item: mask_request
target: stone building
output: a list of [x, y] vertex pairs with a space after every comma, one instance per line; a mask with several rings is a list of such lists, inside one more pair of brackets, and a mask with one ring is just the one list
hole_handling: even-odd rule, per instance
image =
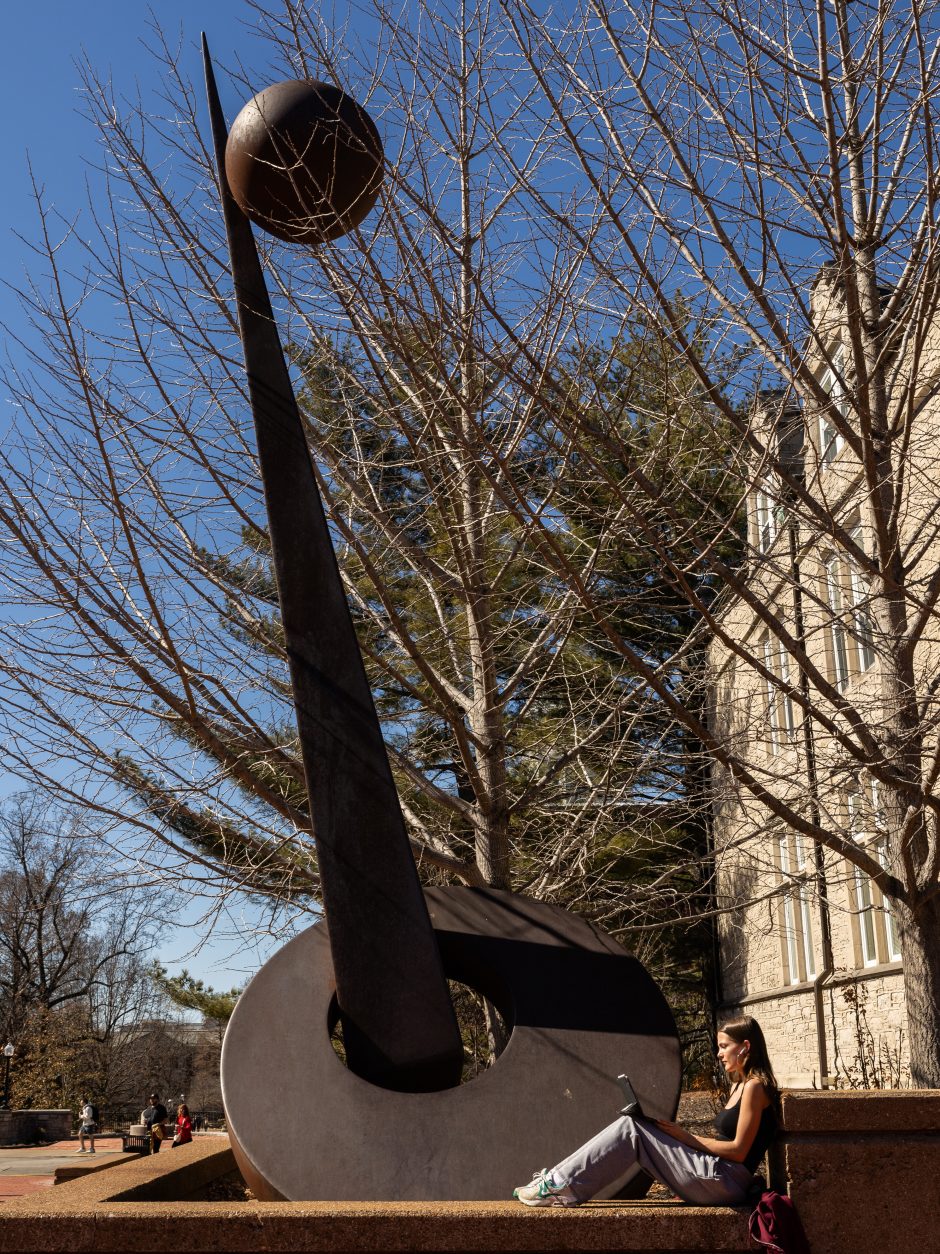
[[[721, 915], [720, 940], [724, 1010], [752, 1013], [764, 1027], [780, 1081], [787, 1086], [883, 1087], [906, 1083], [907, 1049], [899, 938], [891, 909], [872, 880], [846, 860], [773, 818], [769, 808], [719, 766], [714, 773], [714, 830]], [[749, 551], [745, 593], [725, 594], [710, 651], [713, 728], [747, 759], [752, 776], [765, 792], [867, 847], [885, 865], [886, 843], [876, 780], [850, 767], [835, 738], [803, 717], [798, 705], [767, 677], [800, 684], [785, 646], [748, 603], [748, 593], [804, 644], [821, 677], [868, 717], [877, 718], [880, 662], [865, 604], [865, 581], [843, 547], [831, 544], [798, 508], [790, 509], [778, 479], [758, 467], [748, 505]], [[839, 293], [824, 271], [811, 294], [820, 347], [814, 373], [830, 399], [830, 408], [790, 405], [785, 393], [762, 395], [755, 420], [806, 491], [827, 502], [841, 525], [863, 550], [870, 539], [870, 522], [858, 467], [829, 417], [835, 407], [848, 416], [846, 355]], [[940, 436], [940, 409], [924, 409], [922, 447], [909, 449], [913, 465], [921, 453], [929, 466]], [[940, 673], [936, 659], [920, 658], [925, 684]], [[937, 549], [922, 558], [937, 567]], [[933, 490], [933, 476], [927, 471], [924, 490]]]

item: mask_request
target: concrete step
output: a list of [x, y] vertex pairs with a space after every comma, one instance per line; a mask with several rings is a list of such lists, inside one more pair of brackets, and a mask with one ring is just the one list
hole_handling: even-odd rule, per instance
[[218, 1184], [237, 1177], [234, 1159], [225, 1140], [214, 1139], [131, 1161], [30, 1197], [9, 1202], [0, 1209], [0, 1254], [165, 1254], [169, 1249], [175, 1254], [256, 1254], [260, 1251], [300, 1254], [379, 1254], [386, 1251], [446, 1252], [510, 1251], [514, 1252], [625, 1251], [634, 1254], [733, 1254], [747, 1249], [746, 1210], [692, 1207], [673, 1201], [597, 1202], [576, 1209], [524, 1207], [510, 1200], [487, 1202], [365, 1202], [263, 1203], [252, 1200], [206, 1200], [226, 1193]]

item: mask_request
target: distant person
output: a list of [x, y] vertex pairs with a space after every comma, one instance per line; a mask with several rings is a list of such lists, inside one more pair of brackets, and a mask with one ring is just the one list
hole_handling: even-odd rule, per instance
[[[80, 1148], [74, 1153], [79, 1154], [95, 1154], [95, 1135], [97, 1131], [98, 1115], [96, 1107], [89, 1101], [82, 1099], [80, 1106]], [[89, 1147], [86, 1149], [86, 1136], [89, 1141]]]
[[141, 1122], [147, 1127], [150, 1137], [150, 1147], [152, 1153], [158, 1153], [166, 1133], [165, 1125], [168, 1115], [167, 1108], [160, 1100], [156, 1093], [151, 1093], [149, 1100], [150, 1104], [142, 1113]]
[[175, 1133], [172, 1143], [174, 1147], [192, 1142], [192, 1123], [187, 1104], [180, 1104], [177, 1111]]
[[202, 1130], [203, 1124], [203, 1117], [197, 1114], [193, 1120], [193, 1125], [194, 1131], [198, 1133]]

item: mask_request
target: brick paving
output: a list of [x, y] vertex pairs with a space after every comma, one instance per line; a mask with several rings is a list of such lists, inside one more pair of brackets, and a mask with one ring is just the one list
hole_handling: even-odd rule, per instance
[[41, 1145], [0, 1147], [0, 1202], [54, 1186], [56, 1168], [64, 1167], [75, 1169], [86, 1165], [90, 1168], [124, 1158], [119, 1137], [98, 1137], [95, 1144], [96, 1154], [77, 1155], [80, 1142], [76, 1139]]
[[53, 1186], [55, 1182], [54, 1176], [24, 1175], [12, 1175], [8, 1176], [0, 1175], [0, 1203], [15, 1198], [27, 1195]]

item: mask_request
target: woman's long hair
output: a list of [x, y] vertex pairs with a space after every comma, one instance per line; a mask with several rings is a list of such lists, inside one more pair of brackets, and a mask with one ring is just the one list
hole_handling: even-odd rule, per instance
[[763, 1084], [774, 1109], [779, 1111], [780, 1099], [780, 1090], [770, 1061], [764, 1036], [759, 1023], [750, 1016], [745, 1015], [721, 1024], [718, 1030], [724, 1033], [737, 1043], [742, 1044], [747, 1040], [749, 1047], [742, 1069], [746, 1079], [755, 1076]]
[[188, 1107], [185, 1103], [178, 1106], [177, 1114], [177, 1118], [182, 1117], [189, 1117], [189, 1111]]

